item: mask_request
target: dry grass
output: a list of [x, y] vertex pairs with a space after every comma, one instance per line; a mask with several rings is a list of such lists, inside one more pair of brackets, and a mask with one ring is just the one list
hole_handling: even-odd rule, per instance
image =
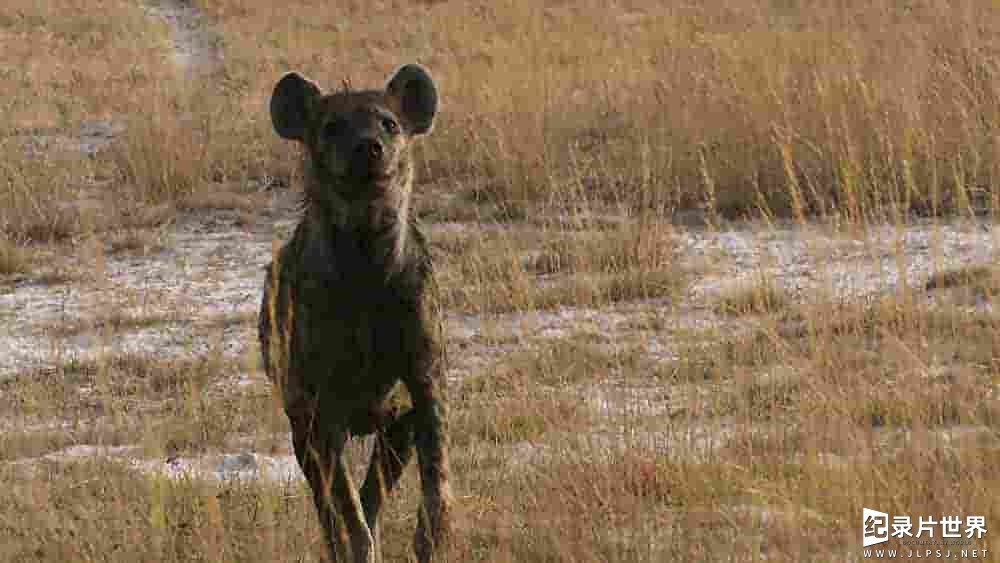
[[26, 272], [30, 269], [29, 254], [23, 247], [5, 237], [0, 237], [0, 275], [6, 275]]
[[141, 230], [131, 229], [110, 233], [108, 239], [108, 249], [111, 254], [129, 254], [145, 256], [155, 253], [165, 248], [162, 238], [157, 233]]
[[[2, 38], [10, 64], [0, 78], [14, 97], [3, 107], [5, 171], [16, 184], [2, 207], [20, 212], [3, 222], [5, 230], [57, 237], [95, 227], [72, 217], [55, 219], [54, 202], [70, 200], [84, 177], [110, 178], [132, 206], [216, 190], [214, 183], [272, 176], [291, 178], [297, 166], [293, 152], [270, 133], [262, 108], [279, 73], [294, 66], [330, 85], [348, 77], [360, 84], [379, 83], [400, 60], [417, 60], [431, 66], [447, 93], [447, 107], [433, 140], [424, 146], [422, 180], [455, 203], [428, 210], [458, 217], [518, 218], [547, 209], [617, 207], [660, 210], [693, 207], [724, 215], [829, 213], [860, 221], [903, 213], [968, 212], [992, 208], [998, 161], [991, 121], [997, 107], [998, 14], [992, 4], [954, 0], [887, 7], [871, 3], [836, 8], [821, 2], [753, 2], [738, 9], [719, 1], [671, 7], [643, 3], [612, 7], [596, 2], [540, 7], [522, 1], [485, 5], [450, 2], [394, 2], [379, 9], [302, 1], [280, 6], [233, 0], [203, 4], [224, 39], [225, 69], [201, 82], [184, 80], [170, 67], [166, 27], [123, 0], [102, 2], [99, 19], [82, 3], [62, 0], [43, 3], [21, 2], [7, 8]], [[44, 159], [23, 156], [22, 145], [38, 135], [71, 135], [85, 118], [120, 120], [128, 131], [109, 154], [68, 173], [50, 170]]]
[[86, 333], [112, 333], [154, 326], [184, 320], [180, 315], [168, 313], [160, 314], [136, 314], [114, 311], [87, 319], [82, 318], [68, 319], [63, 319], [55, 323], [38, 325], [36, 331], [40, 335], [45, 335], [59, 337], [71, 336]]
[[[693, 335], [678, 361], [656, 362], [639, 345], [647, 330], [616, 336], [628, 345], [614, 348], [604, 335], [584, 332], [551, 342], [522, 341], [523, 352], [502, 356], [467, 378], [452, 398], [453, 455], [459, 498], [457, 561], [564, 561], [755, 560], [763, 555], [781, 560], [824, 561], [831, 557], [830, 537], [854, 553], [859, 505], [919, 514], [956, 513], [1000, 517], [994, 468], [998, 450], [996, 394], [998, 321], [993, 314], [961, 315], [900, 295], [869, 304], [788, 304], [783, 312], [760, 310], [761, 323], [741, 336]], [[40, 562], [75, 556], [126, 561], [113, 546], [139, 536], [160, 544], [131, 549], [127, 557], [149, 552], [141, 560], [190, 561], [205, 558], [282, 561], [312, 560], [317, 534], [302, 484], [178, 481], [133, 472], [114, 462], [51, 462], [25, 481], [19, 465], [3, 466], [6, 514], [28, 510], [31, 519], [3, 519], [10, 552]], [[138, 445], [153, 455], [190, 455], [230, 449], [234, 439], [277, 446], [285, 422], [265, 387], [235, 394], [217, 387], [234, 368], [219, 355], [183, 362], [128, 355], [93, 364], [70, 363], [56, 372], [29, 373], [3, 385], [4, 410], [28, 420], [69, 420], [65, 430], [25, 428], [4, 434], [4, 459], [21, 461], [83, 443]], [[669, 419], [643, 413], [627, 403], [596, 409], [579, 395], [589, 389], [668, 384], [675, 408]], [[402, 556], [418, 492], [415, 474], [408, 475], [386, 518], [387, 551]], [[78, 510], [116, 506], [157, 516], [139, 519], [80, 519]], [[705, 427], [718, 429], [707, 452], [692, 436]], [[47, 511], [31, 512], [40, 497], [47, 499]]]
[[716, 305], [717, 312], [729, 315], [740, 315], [774, 313], [786, 308], [792, 300], [784, 289], [776, 286], [771, 280], [765, 278], [755, 285], [733, 289], [721, 297]]
[[166, 56], [165, 27], [151, 23], [138, 5], [120, 0], [102, 2], [99, 9], [82, 2], [65, 1], [35, 2], [17, 0], [5, 4], [0, 20], [0, 48], [4, 53], [4, 70], [0, 74], [0, 84], [8, 95], [0, 113], [0, 146], [3, 156], [0, 175], [6, 188], [0, 192], [0, 230], [22, 234], [36, 241], [63, 238], [94, 227], [92, 216], [72, 204], [79, 199], [80, 190], [103, 174], [100, 166], [80, 158], [70, 147], [85, 119], [109, 119], [141, 111], [144, 96], [159, 83], [171, 80], [171, 70], [158, 62]]
[[[205, 83], [188, 80], [173, 67], [167, 24], [148, 15], [142, 5], [122, 0], [101, 1], [99, 7], [71, 0], [55, 0], [43, 3], [22, 1], [6, 4], [0, 16], [0, 47], [6, 55], [0, 83], [10, 95], [0, 112], [1, 181], [12, 189], [0, 191], [0, 230], [38, 242], [67, 239], [82, 234], [148, 222], [147, 211], [151, 206], [160, 209], [201, 192], [219, 191], [219, 186], [272, 174], [267, 124], [256, 118], [261, 110], [248, 113], [232, 101], [241, 89], [216, 75]], [[77, 149], [82, 127], [90, 121], [122, 130], [90, 159]]]
[[777, 214], [828, 212], [859, 220], [899, 212], [965, 211], [990, 204], [998, 165], [990, 123], [997, 106], [997, 29], [1000, 17], [991, 3], [958, 0], [900, 5], [754, 1], [736, 8], [721, 0], [673, 7], [641, 2], [614, 6], [593, 2], [543, 6], [526, 3], [393, 2], [377, 9], [303, 1], [278, 7], [231, 1], [204, 3], [227, 39], [229, 72], [250, 85], [246, 106], [257, 111], [279, 71], [297, 67], [331, 85], [348, 75], [357, 83], [378, 83], [400, 60], [417, 60], [431, 66], [449, 94], [438, 132], [425, 151], [427, 168], [422, 177], [465, 192], [468, 203], [490, 202], [518, 217], [528, 206], [594, 202], [662, 207], [701, 206], [726, 215], [762, 211]]
[[660, 221], [629, 220], [598, 229], [583, 231], [559, 225], [547, 226], [537, 231], [500, 229], [449, 236], [438, 242], [439, 284], [443, 290], [445, 307], [492, 313], [528, 309], [548, 309], [570, 304], [598, 307], [619, 302], [672, 296], [684, 285], [689, 272], [675, 264], [676, 244], [669, 225]]
[[[5, 466], [2, 479], [14, 485], [4, 488], [2, 504], [21, 517], [5, 520], [0, 526], [7, 540], [0, 548], [0, 556], [6, 560], [31, 562], [85, 560], [118, 561], [186, 561], [192, 556], [217, 560], [278, 561], [292, 553], [305, 553], [314, 548], [312, 530], [302, 524], [308, 522], [308, 500], [297, 485], [234, 484], [221, 486], [195, 481], [174, 481], [140, 475], [113, 462], [86, 462], [65, 466], [52, 466], [29, 480], [11, 480], [13, 469]], [[235, 550], [230, 547], [229, 538], [239, 534], [252, 539]], [[50, 499], [52, 510], [40, 511], [34, 509], [40, 498]]]
[[[358, 85], [378, 84], [403, 60], [425, 63], [441, 83], [445, 106], [436, 131], [420, 148], [420, 212], [424, 219], [465, 221], [433, 238], [444, 308], [482, 324], [479, 337], [452, 337], [451, 358], [463, 371], [452, 389], [451, 425], [457, 513], [452, 562], [826, 561], [860, 559], [860, 507], [913, 516], [978, 515], [1000, 523], [999, 318], [991, 306], [999, 287], [994, 266], [962, 268], [936, 275], [927, 285], [856, 302], [790, 294], [767, 276], [693, 307], [683, 291], [698, 269], [683, 260], [671, 212], [698, 209], [707, 217], [827, 215], [862, 228], [887, 218], [994, 211], [1000, 158], [995, 131], [1000, 99], [1000, 12], [994, 3], [954, 0], [900, 3], [789, 1], [659, 3], [359, 2], [197, 0], [223, 39], [226, 63], [219, 72], [189, 81], [172, 68], [166, 27], [126, 0], [13, 0], [0, 9], [0, 84], [8, 95], [0, 108], [0, 276], [35, 270], [40, 243], [97, 240], [133, 260], [155, 260], [164, 230], [177, 212], [233, 210], [250, 225], [264, 201], [246, 192], [253, 183], [295, 184], [299, 155], [270, 131], [264, 104], [279, 73], [294, 67], [330, 86], [349, 76]], [[55, 344], [46, 369], [26, 368], [0, 386], [0, 561], [318, 562], [319, 531], [305, 484], [180, 478], [139, 470], [123, 459], [67, 460], [57, 455], [73, 445], [128, 446], [146, 461], [238, 451], [287, 454], [287, 422], [249, 352], [236, 358], [221, 345], [171, 358], [157, 351], [74, 359]], [[198, 324], [181, 313], [135, 317], [110, 309], [39, 329], [39, 337], [114, 339], [175, 321], [191, 325], [192, 344], [229, 327], [253, 327], [254, 316], [239, 312]], [[387, 510], [383, 531], [387, 561], [406, 560], [420, 484], [411, 468]], [[590, 314], [631, 316], [607, 334], [580, 328], [535, 339], [522, 335], [524, 318]], [[56, 149], [88, 119], [121, 122], [125, 131], [91, 159]], [[694, 308], [716, 324], [690, 327], [676, 321]], [[974, 546], [997, 548], [991, 533]]]

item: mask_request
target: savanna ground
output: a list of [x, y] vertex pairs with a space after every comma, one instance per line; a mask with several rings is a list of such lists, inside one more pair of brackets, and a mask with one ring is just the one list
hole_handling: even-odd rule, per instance
[[[860, 561], [862, 506], [909, 517], [985, 516], [988, 533], [967, 548], [997, 550], [1000, 519], [1000, 321], [994, 227], [1000, 177], [1000, 4], [979, 0], [693, 2], [555, 2], [166, 0], [7, 0], [0, 9], [0, 452], [0, 561], [317, 561], [319, 534], [308, 493], [290, 456], [287, 424], [259, 367], [253, 325], [264, 265], [295, 219], [298, 153], [272, 133], [265, 108], [274, 80], [293, 67], [325, 84], [379, 85], [400, 62], [421, 61], [439, 80], [444, 104], [435, 133], [421, 145], [416, 202], [434, 245], [447, 321], [452, 445], [457, 507], [452, 561]], [[388, 561], [405, 560], [417, 502], [417, 476], [411, 469], [384, 519]]]

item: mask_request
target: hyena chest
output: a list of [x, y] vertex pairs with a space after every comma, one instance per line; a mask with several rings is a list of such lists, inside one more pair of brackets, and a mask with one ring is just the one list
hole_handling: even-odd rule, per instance
[[416, 298], [396, 285], [387, 282], [383, 276], [352, 276], [338, 279], [305, 279], [300, 285], [300, 299], [295, 307], [295, 339], [312, 385], [332, 386], [344, 395], [373, 393], [372, 401], [387, 392], [395, 382], [411, 369], [424, 334]]
[[302, 230], [297, 257], [291, 297], [295, 328], [291, 343], [298, 351], [293, 369], [301, 374], [305, 389], [329, 397], [355, 397], [355, 403], [381, 400], [395, 382], [414, 368], [417, 354], [426, 335], [422, 322], [420, 307], [423, 283], [419, 269], [411, 266], [392, 267], [384, 239], [340, 231], [314, 236]]

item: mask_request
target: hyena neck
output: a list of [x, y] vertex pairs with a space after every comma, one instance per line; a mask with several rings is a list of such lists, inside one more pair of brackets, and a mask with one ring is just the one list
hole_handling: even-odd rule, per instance
[[375, 199], [347, 200], [340, 195], [340, 187], [331, 181], [321, 181], [315, 175], [307, 174], [307, 183], [305, 191], [305, 212], [308, 223], [323, 232], [323, 238], [332, 244], [338, 237], [355, 237], [370, 249], [372, 262], [384, 267], [388, 276], [399, 273], [405, 265], [407, 254], [408, 235], [410, 187], [412, 182], [412, 171], [399, 177], [400, 182], [386, 191], [385, 196]]

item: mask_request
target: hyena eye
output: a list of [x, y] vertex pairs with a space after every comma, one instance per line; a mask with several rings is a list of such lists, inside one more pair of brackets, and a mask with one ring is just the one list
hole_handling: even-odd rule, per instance
[[328, 139], [335, 137], [340, 134], [343, 129], [345, 125], [344, 120], [339, 118], [329, 122], [324, 126], [323, 131], [323, 136]]
[[390, 118], [387, 117], [382, 119], [382, 126], [385, 131], [390, 134], [394, 134], [398, 133], [399, 129], [397, 122]]

